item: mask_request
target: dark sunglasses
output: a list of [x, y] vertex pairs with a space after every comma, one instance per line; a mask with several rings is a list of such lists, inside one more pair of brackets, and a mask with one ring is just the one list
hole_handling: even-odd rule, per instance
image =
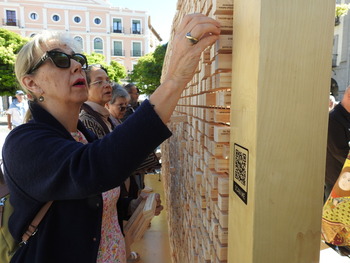
[[119, 105], [119, 110], [122, 112], [126, 110], [127, 108], [128, 110], [128, 106], [123, 106]]
[[72, 55], [67, 54], [59, 51], [47, 51], [40, 59], [38, 63], [36, 63], [34, 67], [30, 70], [29, 69], [28, 74], [30, 74], [36, 70], [49, 58], [50, 58], [53, 63], [54, 63], [56, 67], [61, 68], [69, 68], [71, 65], [71, 61], [69, 60], [73, 59], [81, 64], [83, 70], [88, 68], [88, 64], [87, 59], [83, 54], [76, 53]]

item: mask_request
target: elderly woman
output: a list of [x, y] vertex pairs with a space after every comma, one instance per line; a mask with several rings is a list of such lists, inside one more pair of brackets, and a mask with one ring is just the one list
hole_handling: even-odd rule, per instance
[[[98, 138], [102, 138], [113, 130], [116, 126], [115, 121], [111, 117], [109, 111], [104, 107], [113, 99], [112, 84], [107, 74], [107, 70], [102, 66], [98, 64], [88, 65], [86, 72], [85, 70], [88, 89], [88, 100], [82, 105], [82, 109], [80, 113], [79, 118], [87, 128], [95, 134]], [[110, 234], [105, 235], [106, 238], [101, 240], [100, 247], [107, 252], [110, 251], [104, 246], [108, 245], [107, 239], [113, 238], [115, 242], [113, 249], [108, 253], [101, 254], [101, 261], [105, 262], [112, 259], [115, 261], [125, 262], [126, 254], [125, 240], [122, 232], [123, 220], [132, 212], [132, 208], [136, 208], [143, 198], [141, 197], [129, 198], [124, 195], [120, 197], [121, 190], [119, 186], [107, 192], [102, 194], [103, 198], [103, 203], [105, 207], [109, 207], [113, 212], [103, 214], [102, 221], [102, 231]], [[137, 255], [136, 252], [128, 256], [128, 262], [134, 262], [131, 255]], [[160, 198], [158, 194], [157, 205], [161, 211]], [[124, 191], [124, 182], [122, 185]], [[115, 209], [116, 205], [118, 209]]]
[[112, 94], [112, 82], [109, 78], [107, 74], [107, 70], [102, 66], [98, 64], [89, 65], [85, 72], [88, 90], [88, 99], [82, 106], [82, 110], [80, 113], [79, 118], [87, 128], [97, 135], [98, 139], [103, 137], [114, 129], [114, 125], [112, 124], [108, 110], [104, 107], [107, 102], [111, 100]]
[[115, 125], [121, 124], [124, 116], [129, 106], [130, 96], [128, 92], [121, 86], [119, 84], [115, 84], [113, 87], [111, 100], [107, 103], [106, 102], [105, 106], [108, 110], [110, 114], [113, 118], [112, 119]]
[[[87, 128], [95, 134], [100, 139], [111, 132], [115, 127], [111, 120], [108, 110], [104, 107], [107, 102], [109, 102], [112, 96], [112, 83], [107, 74], [107, 70], [102, 66], [98, 64], [89, 65], [85, 72], [86, 76], [88, 91], [88, 100], [82, 106], [79, 118]], [[104, 209], [111, 211], [108, 213], [103, 213], [102, 220], [102, 232], [107, 234], [103, 235], [100, 242], [100, 250], [107, 252], [99, 254], [102, 263], [113, 259], [113, 261], [126, 262], [126, 250], [124, 237], [121, 228], [120, 222], [122, 222], [119, 215], [127, 213], [122, 211], [117, 211], [116, 207], [117, 202], [122, 204], [118, 205], [121, 209], [127, 210], [131, 200], [126, 198], [120, 198], [120, 186], [106, 192], [102, 193]], [[108, 239], [114, 239], [114, 244], [112, 249], [108, 248]], [[141, 199], [137, 202], [140, 203]]]
[[[105, 213], [114, 213], [113, 208], [105, 208], [103, 194], [121, 185], [125, 180], [140, 164], [152, 150], [171, 135], [165, 124], [169, 119], [185, 86], [192, 78], [199, 61], [202, 51], [217, 40], [220, 33], [219, 22], [200, 14], [192, 14], [185, 17], [176, 30], [168, 70], [163, 82], [148, 100], [144, 101], [133, 115], [107, 135], [100, 139], [86, 129], [79, 119], [80, 107], [89, 98], [85, 73], [88, 65], [85, 56], [77, 52], [70, 40], [54, 33], [38, 34], [20, 50], [16, 61], [15, 71], [18, 81], [31, 100], [30, 105], [32, 120], [13, 129], [8, 136], [3, 147], [4, 173], [6, 182], [9, 187], [14, 211], [9, 222], [10, 231], [15, 239], [20, 242], [29, 225], [42, 206], [49, 201], [53, 202], [34, 235], [16, 251], [11, 262], [34, 262], [39, 263], [72, 262], [103, 262], [105, 252], [111, 256], [115, 240], [107, 238], [103, 218]], [[139, 151], [130, 151], [137, 146]], [[109, 262], [119, 261], [111, 258]], [[102, 245], [102, 240], [106, 240], [106, 244]]]

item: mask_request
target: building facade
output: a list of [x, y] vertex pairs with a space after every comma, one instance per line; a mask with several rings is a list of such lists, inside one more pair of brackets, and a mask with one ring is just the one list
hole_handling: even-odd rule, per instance
[[149, 14], [144, 11], [131, 10], [126, 8], [114, 7], [108, 1], [100, 0], [62, 0], [58, 1], [52, 0], [0, 0], [0, 14], [2, 17], [2, 27], [19, 34], [24, 37], [31, 37], [43, 30], [54, 30], [67, 32], [79, 42], [83, 51], [89, 54], [93, 52], [100, 53], [104, 55], [108, 64], [113, 60], [118, 62], [125, 66], [128, 71], [132, 71], [133, 67], [141, 56], [153, 51], [159, 45], [162, 40], [150, 23]]
[[[337, 101], [341, 100], [345, 91], [346, 87], [350, 85], [350, 35], [350, 12], [349, 14], [341, 17], [335, 20], [334, 36], [333, 43], [332, 74], [330, 91], [335, 97]], [[349, 4], [350, 0], [337, 0], [335, 4]]]

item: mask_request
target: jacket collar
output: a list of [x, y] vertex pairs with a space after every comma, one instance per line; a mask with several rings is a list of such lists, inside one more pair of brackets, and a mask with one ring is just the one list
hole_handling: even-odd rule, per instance
[[[47, 125], [48, 125], [55, 129], [61, 134], [68, 139], [70, 139], [74, 140], [74, 139], [71, 135], [57, 119], [47, 111], [38, 104], [40, 103], [30, 101], [29, 104], [29, 108], [31, 112], [32, 116], [32, 118], [31, 122], [41, 123]], [[83, 133], [86, 138], [88, 142], [90, 142], [98, 138], [93, 134], [94, 133], [88, 131], [80, 120], [78, 120], [77, 127], [77, 129]]]

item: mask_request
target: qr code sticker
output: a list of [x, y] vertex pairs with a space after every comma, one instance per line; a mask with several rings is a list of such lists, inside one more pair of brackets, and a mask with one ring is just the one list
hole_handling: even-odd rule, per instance
[[235, 147], [235, 151], [234, 170], [234, 181], [240, 185], [243, 189], [247, 189], [247, 179], [248, 159], [248, 153], [246, 149], [239, 147]]

